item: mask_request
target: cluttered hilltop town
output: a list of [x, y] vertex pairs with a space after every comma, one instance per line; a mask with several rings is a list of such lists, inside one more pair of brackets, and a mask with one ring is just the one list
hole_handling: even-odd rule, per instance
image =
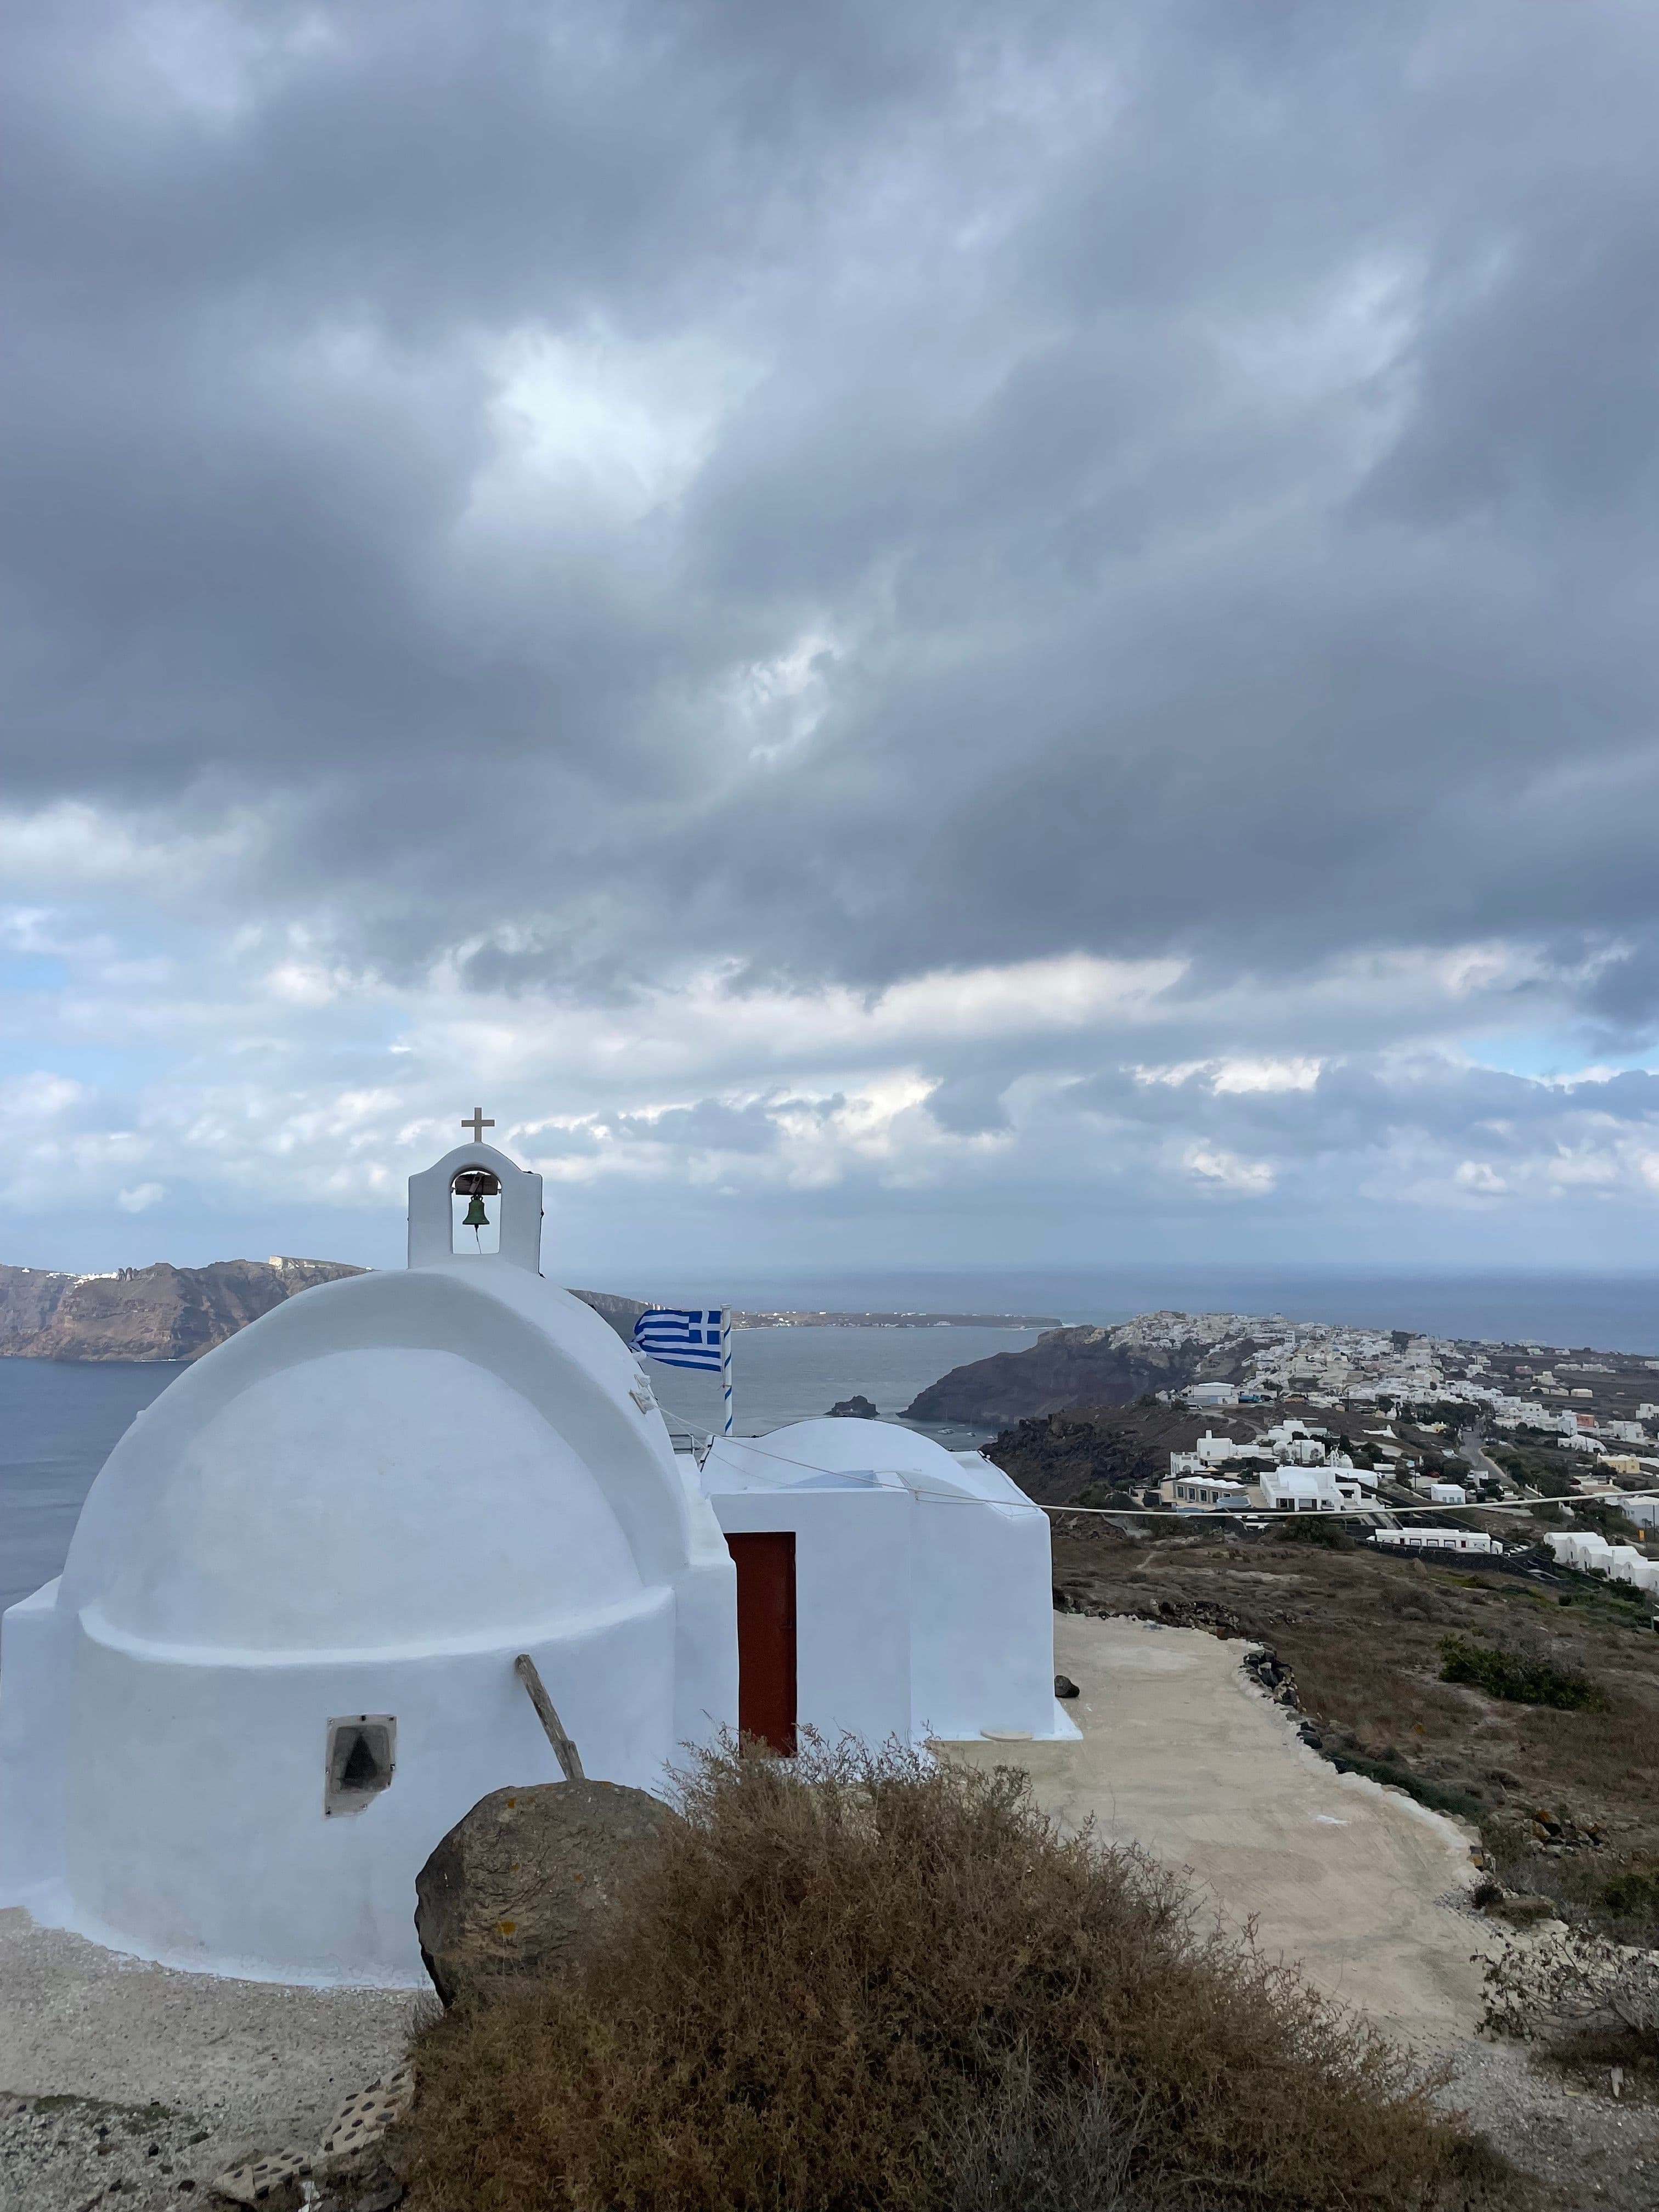
[[994, 1421], [1002, 1428], [992, 1455], [1042, 1503], [1103, 1514], [1336, 1514], [1378, 1548], [1496, 1555], [1538, 1542], [1576, 1566], [1659, 1592], [1658, 1542], [1659, 1410], [1659, 1359], [1534, 1343], [1502, 1344], [1244, 1315], [1157, 1312], [1117, 1326], [1051, 1330], [1031, 1349], [961, 1368], [914, 1401], [910, 1418]]

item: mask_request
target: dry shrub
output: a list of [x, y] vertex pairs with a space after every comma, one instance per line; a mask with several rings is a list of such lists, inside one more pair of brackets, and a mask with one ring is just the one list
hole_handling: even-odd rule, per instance
[[1244, 1946], [1200, 1929], [1179, 1884], [1136, 1855], [1060, 1837], [1032, 1805], [1024, 1776], [810, 1743], [792, 1765], [723, 1748], [681, 1778], [685, 1822], [641, 1856], [613, 1938], [580, 1988], [538, 1987], [438, 2021], [418, 2038], [414, 2188], [424, 2212], [531, 2212], [531, 2208], [771, 2209], [998, 2211], [1003, 2205], [1203, 2207], [1203, 2212], [1422, 2207], [1467, 2200], [1469, 2147], [1431, 2109], [1427, 2082], [1411, 2062]]
[[1590, 2028], [1613, 2033], [1628, 2044], [1630, 2052], [1652, 2063], [1659, 2063], [1659, 1953], [1617, 1944], [1582, 1928], [1571, 1928], [1539, 1940], [1510, 1939], [1485, 1966], [1485, 2027], [1493, 2035], [1551, 2041]]

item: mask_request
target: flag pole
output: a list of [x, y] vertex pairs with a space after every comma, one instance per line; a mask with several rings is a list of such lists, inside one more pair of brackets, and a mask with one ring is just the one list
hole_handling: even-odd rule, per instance
[[723, 1305], [721, 1311], [720, 1354], [724, 1421], [723, 1433], [729, 1437], [733, 1432], [733, 1396], [731, 1311], [729, 1306]]

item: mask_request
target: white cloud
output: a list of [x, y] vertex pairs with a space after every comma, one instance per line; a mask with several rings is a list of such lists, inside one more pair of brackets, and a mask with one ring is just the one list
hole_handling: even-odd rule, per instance
[[228, 879], [228, 872], [248, 864], [255, 841], [253, 823], [230, 812], [201, 830], [183, 830], [156, 817], [125, 816], [106, 807], [62, 800], [38, 809], [0, 811], [0, 880], [11, 897], [28, 889], [58, 903], [81, 891], [139, 890], [164, 900], [170, 893], [199, 893]]
[[1183, 1156], [1183, 1164], [1188, 1173], [1200, 1179], [1248, 1195], [1265, 1195], [1273, 1190], [1277, 1179], [1273, 1168], [1267, 1162], [1246, 1160], [1232, 1153], [1201, 1145], [1188, 1147]]
[[1267, 1093], [1310, 1091], [1317, 1085], [1323, 1063], [1315, 1055], [1285, 1058], [1242, 1058], [1185, 1061], [1166, 1066], [1136, 1066], [1133, 1071], [1137, 1082], [1179, 1088], [1195, 1078], [1203, 1077], [1216, 1094]]
[[160, 1203], [167, 1195], [165, 1186], [157, 1182], [146, 1182], [131, 1188], [122, 1189], [117, 1193], [116, 1202], [124, 1212], [133, 1214], [142, 1213]]
[[1494, 1195], [1504, 1194], [1510, 1188], [1507, 1183], [1488, 1163], [1465, 1159], [1456, 1168], [1455, 1180], [1460, 1188], [1479, 1194]]
[[1320, 1079], [1322, 1062], [1317, 1057], [1305, 1056], [1287, 1059], [1228, 1060], [1218, 1064], [1213, 1083], [1218, 1093], [1278, 1092], [1304, 1091], [1313, 1089]]
[[503, 530], [570, 529], [574, 507], [620, 523], [635, 523], [683, 494], [710, 454], [723, 419], [758, 379], [762, 365], [707, 333], [633, 340], [598, 322], [573, 333], [530, 324], [482, 342], [479, 353], [493, 392], [488, 410], [493, 450], [473, 481], [463, 532], [471, 538]]

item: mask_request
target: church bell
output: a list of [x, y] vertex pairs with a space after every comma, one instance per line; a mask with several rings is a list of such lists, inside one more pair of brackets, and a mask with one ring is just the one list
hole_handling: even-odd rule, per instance
[[471, 1198], [466, 1213], [464, 1218], [464, 1225], [477, 1228], [489, 1225], [482, 1197], [475, 1192]]

